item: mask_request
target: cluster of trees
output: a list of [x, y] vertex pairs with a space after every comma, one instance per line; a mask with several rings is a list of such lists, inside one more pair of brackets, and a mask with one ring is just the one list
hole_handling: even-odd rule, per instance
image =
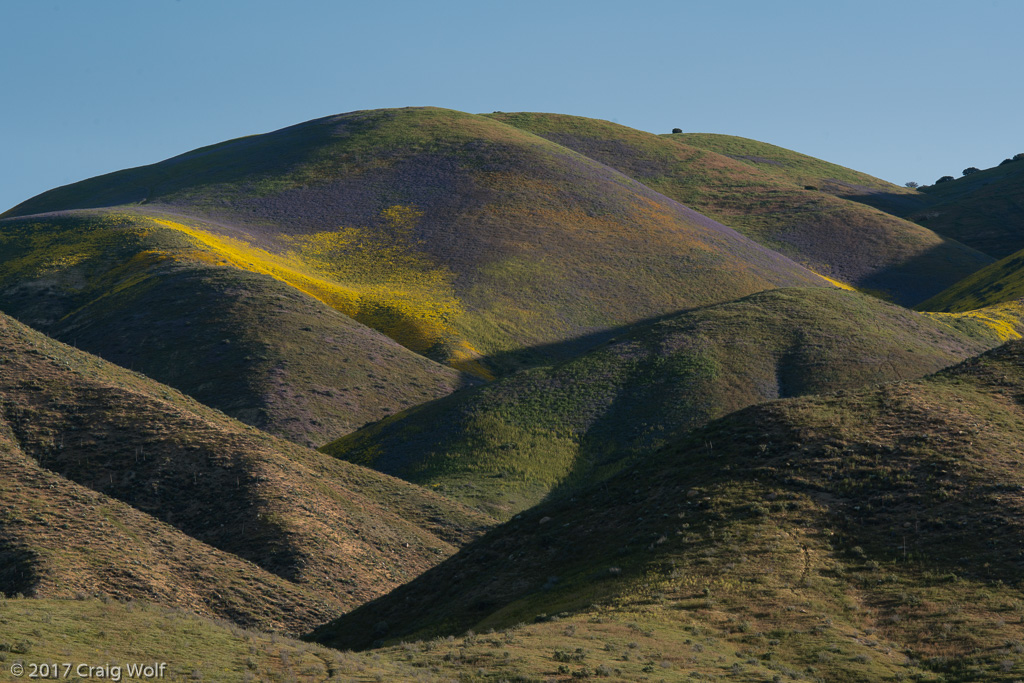
[[[1005, 159], [998, 165], [1001, 166], [1019, 161], [1024, 161], [1024, 153], [1019, 153], [1010, 158]], [[967, 168], [962, 171], [962, 175], [966, 176], [980, 171], [980, 169], [972, 166]], [[952, 176], [947, 175], [940, 178], [936, 181], [936, 184], [951, 181], [956, 179]], [[918, 187], [917, 183], [907, 183], [906, 187]]]

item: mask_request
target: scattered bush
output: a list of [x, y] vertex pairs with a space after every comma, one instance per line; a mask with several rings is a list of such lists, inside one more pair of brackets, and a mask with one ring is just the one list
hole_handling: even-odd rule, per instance
[[915, 189], [919, 187], [919, 183], [918, 183], [914, 181], [909, 181], [905, 183], [905, 186], [912, 189]]
[[672, 131], [673, 134], [678, 134], [683, 132], [682, 129], [678, 128], [673, 128]]
[[981, 170], [976, 167], [968, 167], [961, 172], [965, 176], [975, 173], [979, 172]]
[[940, 178], [936, 181], [936, 184], [942, 183], [955, 180], [953, 176], [952, 176], [947, 175]]
[[553, 657], [555, 661], [564, 662], [581, 662], [585, 659], [586, 654], [583, 648], [577, 648], [573, 653], [567, 650], [555, 649], [554, 652]]

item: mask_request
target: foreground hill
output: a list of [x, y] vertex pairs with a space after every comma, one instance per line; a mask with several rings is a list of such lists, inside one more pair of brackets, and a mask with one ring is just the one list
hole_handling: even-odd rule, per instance
[[249, 627], [297, 632], [337, 615], [339, 603], [293, 583], [231, 553], [220, 550], [118, 500], [81, 486], [44, 468], [23, 453], [7, 434], [0, 437], [0, 594], [76, 598], [103, 596], [146, 601], [207, 616], [229, 619]]
[[1024, 315], [1018, 308], [986, 316], [925, 316], [859, 293], [836, 289], [808, 288], [766, 291], [736, 301], [680, 313], [632, 328], [599, 348], [561, 364], [517, 373], [488, 385], [405, 411], [324, 446], [324, 452], [427, 486], [506, 519], [552, 492], [565, 493], [611, 474], [678, 434], [741, 408], [775, 398], [805, 395], [923, 376], [992, 347], [1024, 332]]
[[240, 623], [285, 628], [294, 633], [386, 591], [428, 568], [489, 525], [490, 519], [413, 485], [327, 457], [245, 426], [156, 382], [54, 341], [4, 316], [0, 320], [0, 471], [4, 492], [0, 531], [0, 550], [5, 556], [0, 592], [67, 597], [83, 591], [146, 599], [214, 614]]
[[[314, 639], [339, 647], [366, 647], [378, 638], [393, 641], [506, 627], [560, 613], [566, 636], [593, 636], [592, 645], [563, 651], [562, 661], [591, 666], [611, 657], [596, 651], [603, 624], [632, 623], [644, 651], [671, 652], [701, 671], [706, 665], [745, 681], [766, 666], [831, 681], [899, 678], [917, 670], [919, 680], [1015, 680], [1021, 673], [1020, 571], [1024, 570], [1024, 467], [1024, 412], [1018, 399], [1024, 386], [1024, 342], [1018, 340], [921, 381], [890, 384], [863, 391], [771, 402], [733, 413], [644, 458], [604, 483], [524, 512], [413, 582], [315, 632]], [[705, 649], [717, 656], [717, 664], [704, 659]]]
[[700, 134], [678, 134], [659, 136], [600, 120], [565, 115], [526, 113], [497, 113], [490, 116], [553, 141], [617, 169], [649, 187], [727, 225], [822, 274], [863, 289], [872, 290], [903, 305], [914, 305], [992, 261], [989, 257], [919, 225], [865, 204], [880, 201], [909, 210], [923, 204], [917, 193], [867, 175], [765, 143], [731, 136]]
[[[128, 665], [152, 666], [155, 661], [166, 664], [162, 678], [173, 681], [197, 680], [228, 683], [247, 680], [290, 681], [318, 683], [329, 679], [347, 681], [373, 680], [406, 681], [439, 681], [444, 679], [424, 676], [423, 669], [401, 662], [344, 653], [281, 636], [243, 629], [234, 625], [137, 600], [122, 602], [106, 599], [57, 600], [53, 599], [5, 599], [0, 595], [0, 614], [4, 620], [4, 635], [0, 637], [0, 673], [17, 663], [60, 663], [57, 677], [75, 680], [79, 663], [104, 668], [101, 673], [88, 677], [132, 681], [159, 679], [153, 675], [130, 675]], [[67, 677], [62, 663], [73, 663]], [[448, 665], [456, 677], [459, 664]], [[26, 667], [26, 677], [33, 672]], [[444, 665], [438, 656], [437, 664]]]
[[264, 135], [248, 137], [197, 150], [154, 165], [102, 176], [47, 192], [6, 212], [6, 218], [74, 209], [118, 206], [172, 223], [203, 244], [211, 259], [242, 269], [271, 273], [294, 287], [313, 293], [354, 319], [387, 334], [410, 349], [483, 376], [547, 359], [567, 357], [600, 341], [611, 328], [680, 309], [724, 301], [778, 286], [825, 285], [818, 276], [780, 255], [607, 166], [563, 146], [489, 118], [440, 109], [414, 108], [358, 112], [320, 119]]
[[1006, 257], [1024, 248], [1024, 160], [1017, 160], [922, 189], [923, 206], [904, 214], [940, 234], [962, 242], [998, 259]]
[[[471, 378], [411, 351], [332, 307], [318, 280], [305, 279], [286, 262], [278, 264], [279, 271], [255, 272], [229, 265], [247, 255], [219, 256], [218, 243], [208, 244], [176, 222], [124, 214], [74, 212], [29, 219], [0, 220], [0, 284], [4, 311], [56, 338], [143, 373], [247, 423], [306, 445], [318, 445], [387, 415], [472, 383]], [[286, 276], [305, 284], [305, 290], [289, 285]]]

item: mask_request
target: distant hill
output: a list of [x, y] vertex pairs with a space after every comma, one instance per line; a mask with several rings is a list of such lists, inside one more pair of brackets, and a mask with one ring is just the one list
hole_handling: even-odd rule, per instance
[[1002, 259], [1024, 248], [1024, 160], [1017, 160], [951, 180], [922, 188], [923, 206], [904, 215], [942, 235], [958, 240], [998, 259]]
[[[1024, 415], [1018, 398], [1024, 385], [1024, 342], [1016, 341], [921, 381], [890, 384], [861, 391], [776, 401], [736, 412], [654, 452], [607, 481], [524, 512], [416, 580], [314, 632], [316, 641], [343, 648], [496, 628], [519, 634], [514, 625], [557, 618], [546, 647], [589, 637], [594, 645], [562, 651], [567, 671], [630, 659], [613, 654], [630, 651], [684, 654], [665, 666], [713, 672], [740, 680], [764, 667], [832, 681], [879, 680], [919, 673], [924, 680], [1014, 680], [1022, 663], [1014, 646], [1024, 634], [1016, 614], [1021, 598], [1024, 469], [1020, 469]], [[624, 644], [629, 623], [638, 646]], [[656, 672], [660, 655], [644, 655]], [[621, 626], [622, 640], [609, 638]]]
[[398, 414], [324, 446], [323, 451], [435, 489], [505, 519], [552, 493], [570, 493], [589, 482], [605, 478], [680, 433], [741, 408], [775, 398], [805, 395], [923, 376], [1022, 334], [1024, 313], [1018, 309], [984, 316], [921, 315], [858, 293], [836, 289], [806, 288], [776, 290], [671, 316], [631, 328], [604, 345], [563, 364], [529, 370]]
[[567, 357], [603, 340], [611, 328], [686, 308], [720, 302], [779, 286], [826, 285], [820, 278], [788, 259], [603, 164], [553, 142], [489, 118], [432, 108], [353, 112], [312, 121], [272, 133], [221, 143], [149, 166], [117, 172], [43, 193], [3, 214], [7, 218], [75, 209], [120, 207], [138, 220], [143, 214], [181, 227], [216, 262], [277, 276], [295, 287], [314, 290], [339, 311], [394, 338], [411, 350], [482, 376]]
[[923, 206], [919, 193], [843, 167], [762, 142], [730, 136], [702, 134], [656, 135], [599, 120], [555, 114], [497, 113], [490, 116], [568, 147], [617, 169], [653, 189], [742, 232], [749, 237], [829, 277], [884, 296], [903, 305], [914, 305], [991, 262], [989, 257], [909, 221], [890, 215], [894, 207], [907, 211]]
[[[410, 484], [342, 462], [247, 427], [156, 382], [59, 343], [4, 316], [0, 318], [0, 437], [0, 474], [5, 492], [0, 527], [0, 550], [8, 560], [0, 574], [0, 592], [69, 597], [82, 590], [194, 608], [242, 623], [299, 631], [388, 590], [436, 563], [491, 524], [491, 519]], [[123, 552], [133, 542], [139, 545], [136, 555]]]

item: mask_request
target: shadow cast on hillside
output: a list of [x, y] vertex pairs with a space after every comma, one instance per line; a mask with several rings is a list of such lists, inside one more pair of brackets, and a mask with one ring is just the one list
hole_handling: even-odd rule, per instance
[[855, 287], [869, 293], [880, 293], [893, 302], [904, 307], [913, 308], [995, 261], [992, 257], [974, 249], [975, 259], [973, 267], [964, 263], [962, 243], [944, 238], [942, 243], [905, 261], [878, 270], [863, 280], [853, 283]]
[[904, 218], [931, 205], [933, 201], [923, 194], [919, 196], [878, 191], [864, 194], [854, 194], [838, 195], [840, 198], [863, 204], [900, 218]]
[[645, 318], [626, 324], [591, 331], [582, 335], [561, 341], [535, 345], [520, 349], [487, 354], [479, 360], [499, 378], [521, 370], [555, 364], [572, 359], [636, 329], [663, 321], [687, 312], [698, 310], [704, 306], [690, 308], [686, 308], [652, 317]]

